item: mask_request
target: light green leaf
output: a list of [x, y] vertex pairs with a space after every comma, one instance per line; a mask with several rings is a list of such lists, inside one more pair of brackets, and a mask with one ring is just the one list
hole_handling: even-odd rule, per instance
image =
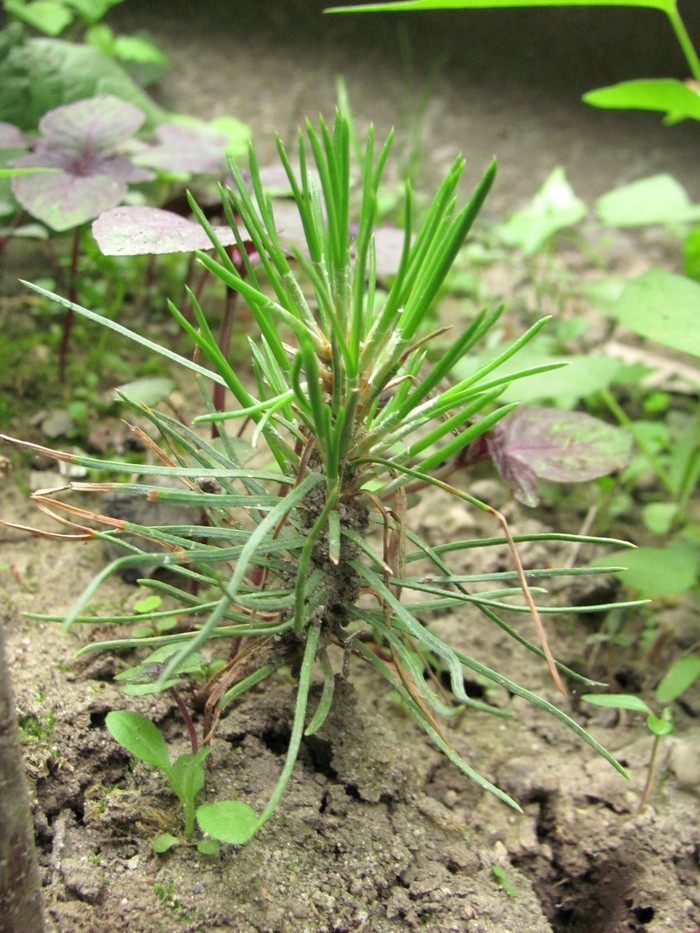
[[678, 659], [673, 663], [660, 682], [656, 689], [656, 697], [660, 703], [668, 703], [680, 696], [700, 677], [700, 657], [696, 654], [690, 654]]
[[647, 725], [649, 729], [654, 735], [659, 736], [667, 735], [673, 732], [673, 724], [669, 716], [658, 717], [652, 714], [647, 717]]
[[5, 0], [4, 5], [5, 12], [9, 15], [21, 20], [33, 28], [49, 36], [57, 36], [73, 21], [73, 14], [65, 4], [51, 0], [38, 0], [28, 3], [17, 0]]
[[219, 844], [215, 839], [206, 838], [204, 839], [200, 839], [197, 843], [197, 848], [200, 853], [211, 856], [219, 854], [220, 848]]
[[133, 606], [135, 612], [143, 614], [150, 613], [158, 609], [161, 605], [162, 599], [158, 594], [151, 594], [136, 601]]
[[179, 845], [179, 840], [170, 833], [164, 832], [157, 835], [153, 840], [153, 849], [158, 854], [162, 854], [168, 851], [173, 847]]
[[654, 534], [659, 535], [664, 535], [669, 531], [673, 523], [677, 509], [677, 505], [673, 502], [655, 502], [646, 504], [642, 511], [643, 522], [646, 528]]
[[196, 816], [200, 829], [209, 836], [222, 842], [234, 845], [243, 845], [253, 837], [258, 821], [257, 814], [247, 805], [239, 801], [226, 800], [200, 806], [197, 810]]
[[150, 377], [138, 379], [121, 385], [114, 389], [114, 396], [118, 401], [120, 394], [126, 396], [130, 401], [151, 407], [166, 398], [173, 391], [175, 384], [171, 379], [163, 377]]
[[648, 715], [654, 715], [649, 706], [640, 698], [634, 695], [620, 694], [589, 694], [581, 696], [583, 700], [592, 704], [608, 708], [621, 709], [642, 713]]
[[167, 64], [167, 58], [162, 50], [152, 41], [143, 36], [127, 36], [121, 35], [116, 37], [114, 44], [114, 50], [117, 57], [126, 62], [154, 64], [164, 68]]
[[115, 740], [137, 758], [162, 769], [167, 772], [171, 769], [167, 745], [161, 732], [150, 720], [138, 713], [130, 711], [111, 711], [106, 718], [106, 727]]
[[[607, 555], [605, 561], [616, 560], [628, 569], [616, 573], [625, 585], [637, 590], [644, 596], [668, 595], [681, 592], [696, 584], [700, 562], [700, 549], [690, 544], [674, 544], [665, 548], [644, 547], [614, 555]], [[597, 559], [590, 562], [594, 565], [599, 562]]]
[[537, 253], [548, 239], [560, 230], [574, 225], [584, 217], [587, 211], [586, 205], [577, 197], [568, 182], [562, 168], [555, 168], [549, 176], [533, 200], [530, 206], [512, 215], [506, 223], [499, 228], [499, 234], [508, 245], [520, 247], [527, 256]]
[[666, 114], [665, 123], [672, 124], [687, 118], [700, 120], [700, 95], [685, 84], [675, 79], [662, 78], [660, 79], [638, 79], [622, 82], [615, 85], [594, 90], [583, 95], [583, 100], [590, 105], [605, 109], [638, 109], [662, 112]]
[[617, 301], [608, 306], [607, 311], [622, 324], [635, 333], [665, 346], [700, 357], [700, 284], [684, 277], [655, 268], [630, 281]]
[[[516, 381], [506, 387], [498, 400], [505, 402], [532, 402], [548, 399], [564, 400], [569, 405], [573, 405], [577, 400], [609, 387], [622, 367], [621, 361], [603, 356], [581, 356], [551, 355], [536, 347], [525, 347], [514, 357], [499, 366], [497, 374], [501, 376], [533, 367], [559, 362], [567, 363], [564, 368], [530, 376]], [[477, 358], [467, 358], [456, 365], [453, 371], [461, 380], [486, 361], [485, 355]], [[495, 349], [491, 355], [497, 355]]]
[[632, 183], [604, 194], [596, 201], [596, 210], [603, 223], [612, 226], [625, 227], [652, 224], [667, 224], [688, 222], [700, 219], [700, 205], [691, 204], [684, 188], [678, 181], [668, 174], [659, 174]]

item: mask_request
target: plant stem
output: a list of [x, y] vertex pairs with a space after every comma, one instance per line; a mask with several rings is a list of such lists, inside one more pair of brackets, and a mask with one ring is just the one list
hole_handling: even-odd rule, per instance
[[692, 76], [695, 80], [700, 82], [700, 60], [680, 15], [674, 2], [673, 9], [667, 11], [668, 17], [685, 57]]
[[644, 788], [638, 805], [637, 812], [641, 813], [645, 807], [652, 789], [655, 772], [656, 761], [661, 735], [655, 735], [649, 762], [648, 767], [646, 780]]
[[609, 390], [603, 388], [599, 393], [601, 398], [621, 425], [631, 433], [638, 447], [669, 494], [675, 499], [677, 495], [677, 490], [668, 472], [640, 435], [633, 420], [626, 414]]
[[[227, 287], [226, 294], [224, 315], [219, 338], [219, 347], [223, 355], [227, 358], [230, 345], [235, 310], [238, 296], [237, 292]], [[214, 410], [218, 412], [224, 412], [226, 386], [216, 383], [213, 388], [212, 401]], [[215, 421], [211, 429], [213, 438], [219, 437], [219, 430]]]
[[[63, 385], [65, 381], [68, 350], [75, 316], [73, 307], [68, 307], [64, 315], [63, 329], [59, 352], [59, 380]], [[73, 303], [77, 303], [77, 281], [81, 231], [81, 227], [76, 227], [74, 231], [71, 255], [71, 264], [69, 276], [69, 289], [68, 300]]]
[[189, 735], [193, 754], [196, 754], [198, 750], [198, 739], [191, 715], [180, 693], [175, 687], [170, 687], [169, 692], [175, 701], [180, 711]]

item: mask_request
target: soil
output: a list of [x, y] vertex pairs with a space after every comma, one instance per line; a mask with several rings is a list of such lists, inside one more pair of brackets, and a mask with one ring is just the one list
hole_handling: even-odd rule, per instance
[[[573, 697], [559, 698], [545, 670], [501, 632], [470, 613], [436, 619], [438, 633], [573, 714], [630, 769], [629, 783], [551, 717], [504, 693], [497, 702], [517, 714], [512, 720], [470, 713], [448, 727], [454, 745], [477, 769], [519, 800], [524, 812], [517, 814], [475, 786], [443, 758], [372, 673], [355, 664], [349, 683], [339, 682], [333, 713], [319, 734], [304, 741], [292, 782], [276, 815], [250, 844], [210, 858], [184, 846], [157, 857], [150, 842], [157, 831], [176, 831], [178, 816], [165, 783], [152, 769], [131, 763], [104, 728], [107, 711], [126, 707], [146, 713], [163, 729], [174, 751], [185, 751], [188, 737], [168, 698], [124, 698], [112, 681], [125, 660], [104, 654], [74, 659], [76, 647], [97, 635], [79, 627], [67, 638], [56, 624], [27, 618], [23, 612], [62, 615], [105, 561], [99, 546], [52, 542], [5, 529], [0, 559], [8, 563], [0, 602], [31, 789], [50, 931], [61, 933], [171, 933], [330, 933], [422, 930], [478, 933], [693, 933], [700, 925], [700, 686], [688, 692], [675, 712], [676, 733], [662, 744], [659, 777], [648, 807], [637, 812], [652, 743], [641, 717], [586, 712]], [[206, 117], [229, 112], [249, 122], [271, 156], [273, 127], [289, 137], [300, 115], [332, 108], [335, 72], [344, 73], [360, 123], [373, 119], [383, 130], [401, 114], [400, 143], [408, 145], [433, 52], [446, 48], [451, 57], [431, 87], [421, 125], [425, 178], [432, 179], [462, 146], [478, 171], [495, 150], [504, 168], [489, 210], [503, 214], [530, 198], [553, 165], [564, 164], [577, 192], [589, 201], [615, 184], [659, 170], [670, 170], [700, 197], [696, 141], [685, 127], [661, 130], [655, 117], [602, 114], [578, 105], [576, 91], [623, 77], [590, 38], [578, 69], [571, 67], [574, 36], [558, 13], [554, 30], [537, 14], [529, 46], [512, 15], [496, 38], [485, 18], [455, 20], [472, 40], [467, 48], [455, 29], [431, 19], [407, 26], [415, 60], [409, 81], [394, 19], [317, 23], [317, 4], [228, 4], [223, 26], [220, 4], [202, 3], [193, 22], [190, 4], [170, 3], [167, 12], [130, 4], [120, 24], [149, 26], [176, 62], [162, 93], [179, 108]], [[213, 747], [215, 766], [207, 778], [207, 799], [239, 798], [260, 810], [275, 783], [290, 733], [294, 685], [283, 676], [247, 694], [221, 721]], [[698, 604], [668, 600], [653, 607], [678, 635], [652, 669], [635, 651], [606, 657], [592, 670], [584, 641], [602, 622], [582, 615], [549, 627], [554, 653], [565, 662], [614, 679], [627, 690], [645, 692], [669, 655], [698, 639]], [[584, 499], [535, 513], [520, 509], [492, 479], [481, 479], [469, 490], [503, 509], [517, 530], [578, 529], [583, 519]], [[497, 533], [481, 516], [430, 493], [415, 508], [416, 528], [430, 540]], [[632, 274], [665, 256], [666, 240], [658, 230], [649, 237], [620, 237], [608, 257], [620, 274]], [[2, 517], [33, 526], [43, 520], [24, 494], [32, 479], [26, 462], [2, 479]], [[513, 268], [491, 271], [489, 288], [522, 309], [531, 288]], [[115, 577], [99, 588], [99, 606], [109, 610], [133, 604], [135, 589]], [[12, 433], [28, 437], [38, 405], [25, 379], [6, 390], [25, 394]], [[539, 546], [523, 554], [528, 563], [559, 562], [571, 555]], [[2, 307], [4, 334], [27, 325], [12, 299]], [[561, 260], [575, 276], [594, 274], [577, 252]], [[642, 35], [650, 20], [636, 12], [631, 35]], [[499, 42], [515, 77], [494, 61]], [[592, 592], [581, 588], [566, 598], [585, 604]], [[594, 23], [575, 14], [575, 29]], [[654, 55], [674, 54], [656, 41]], [[562, 33], [569, 46], [556, 51]]]

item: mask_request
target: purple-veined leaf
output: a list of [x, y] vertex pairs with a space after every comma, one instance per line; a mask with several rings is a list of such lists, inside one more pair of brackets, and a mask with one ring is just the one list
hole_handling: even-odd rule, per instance
[[[212, 249], [212, 245], [205, 231], [199, 224], [171, 211], [145, 206], [121, 206], [105, 211], [92, 224], [92, 232], [102, 254], [117, 256], [151, 255]], [[303, 228], [296, 206], [291, 202], [277, 202], [274, 209], [278, 234], [283, 243], [296, 245], [301, 249], [305, 241]], [[233, 231], [228, 226], [214, 225], [212, 228], [223, 246], [233, 246], [236, 241]], [[240, 234], [247, 240], [246, 230], [239, 225]]]
[[28, 145], [27, 139], [20, 129], [13, 124], [4, 121], [0, 121], [0, 150], [17, 150], [26, 149]]
[[127, 185], [118, 179], [105, 175], [79, 177], [60, 172], [13, 177], [12, 188], [16, 199], [25, 209], [52, 229], [59, 232], [71, 229], [83, 223], [121, 200], [126, 193]]
[[107, 152], [133, 136], [144, 122], [145, 116], [138, 108], [119, 98], [105, 94], [60, 106], [46, 113], [41, 119], [38, 127], [43, 138], [53, 146], [79, 154], [88, 149], [92, 152]]
[[157, 142], [141, 151], [133, 160], [138, 164], [169, 172], [198, 174], [221, 175], [225, 165], [225, 152], [230, 139], [227, 135], [206, 125], [184, 125], [176, 123], [166, 123], [158, 126], [155, 132]]
[[[212, 245], [205, 231], [199, 224], [170, 211], [146, 206], [122, 206], [108, 210], [97, 218], [92, 225], [92, 233], [102, 253], [106, 255], [117, 256], [152, 255], [212, 249]], [[214, 231], [223, 246], [230, 246], [236, 243], [234, 232], [227, 226], [213, 226]]]
[[488, 440], [489, 452], [502, 478], [510, 487], [519, 501], [531, 506], [537, 505], [536, 482], [537, 477], [557, 482], [583, 482], [602, 476], [625, 466], [631, 453], [632, 439], [626, 432], [581, 412], [562, 411], [558, 409], [534, 406], [522, 406], [497, 422]]
[[143, 122], [144, 116], [136, 107], [110, 95], [103, 95], [59, 107], [44, 116], [38, 125], [43, 135], [37, 142], [32, 152], [13, 160], [16, 167], [51, 167], [60, 170], [47, 175], [15, 177], [12, 183], [13, 193], [18, 202], [30, 213], [56, 231], [68, 230], [93, 218], [119, 203], [124, 197], [129, 183], [150, 180], [152, 173], [133, 164], [128, 157], [115, 151], [115, 147], [129, 139]]

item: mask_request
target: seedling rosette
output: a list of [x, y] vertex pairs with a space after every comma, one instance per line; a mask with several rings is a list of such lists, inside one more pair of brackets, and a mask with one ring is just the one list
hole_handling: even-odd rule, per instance
[[[40, 505], [71, 525], [76, 536], [109, 538], [125, 550], [84, 590], [64, 625], [96, 620], [85, 609], [107, 575], [129, 567], [168, 567], [181, 585], [153, 579], [149, 584], [178, 604], [155, 613], [154, 622], [178, 616], [180, 631], [143, 638], [126, 637], [89, 645], [82, 651], [173, 647], [154, 684], [166, 690], [196, 652], [211, 653], [223, 639], [226, 660], [205, 684], [204, 744], [210, 743], [219, 716], [247, 689], [289, 666], [297, 681], [291, 738], [276, 788], [259, 815], [236, 800], [204, 805], [199, 827], [220, 840], [241, 844], [268, 821], [283, 795], [304, 738], [320, 729], [332, 707], [336, 677], [351, 675], [353, 659], [367, 663], [392, 687], [429, 737], [464, 774], [514, 808], [519, 805], [457, 753], [441, 720], [465, 708], [503, 716], [509, 713], [466, 693], [465, 670], [526, 700], [560, 720], [624, 774], [616, 760], [563, 711], [469, 654], [468, 644], [449, 646], [429, 623], [431, 613], [451, 610], [484, 614], [535, 659], [544, 659], [562, 692], [566, 678], [593, 684], [553, 659], [545, 634], [542, 614], [575, 610], [534, 603], [544, 579], [604, 572], [602, 568], [549, 568], [524, 572], [518, 551], [521, 542], [551, 538], [601, 542], [573, 535], [512, 535], [504, 516], [464, 490], [464, 452], [515, 407], [497, 403], [503, 388], [557, 363], [499, 375], [499, 370], [546, 322], [540, 320], [507, 350], [453, 382], [451, 371], [488, 333], [502, 312], [481, 310], [437, 357], [432, 349], [445, 328], [434, 329], [434, 305], [440, 288], [492, 184], [496, 165], [490, 165], [466, 206], [457, 208], [457, 188], [465, 163], [457, 157], [420, 224], [415, 224], [411, 188], [405, 190], [403, 246], [397, 272], [385, 287], [378, 280], [374, 232], [378, 189], [392, 138], [377, 151], [370, 130], [359, 169], [359, 205], [352, 204], [349, 122], [341, 113], [332, 127], [308, 125], [299, 138], [297, 171], [280, 141], [278, 147], [304, 230], [304, 243], [281, 244], [271, 199], [262, 184], [253, 148], [250, 152], [250, 182], [232, 165], [235, 188], [222, 188], [223, 206], [245, 267], [236, 266], [195, 203], [192, 208], [210, 238], [215, 254], [197, 253], [200, 263], [247, 302], [260, 332], [249, 344], [252, 375], [235, 370], [218, 346], [195, 295], [189, 294], [195, 317], [192, 323], [171, 303], [170, 309], [198, 349], [192, 361], [84, 308], [52, 295], [60, 303], [181, 365], [199, 378], [206, 411], [190, 424], [125, 399], [138, 414], [149, 419], [161, 440], [147, 439], [155, 458], [136, 483], [71, 483], [72, 491], [121, 490], [145, 501], [179, 503], [193, 518], [179, 525], [151, 526], [91, 512], [51, 492], [34, 495]], [[429, 545], [411, 526], [408, 497], [432, 488], [493, 519], [493, 537]], [[455, 574], [449, 557], [464, 550], [506, 545], [512, 568], [497, 573]], [[132, 470], [131, 464], [53, 452], [53, 457], [116, 473]], [[213, 410], [205, 383], [223, 384], [231, 395], [224, 411]], [[245, 811], [247, 823], [230, 833], [217, 820]], [[508, 617], [531, 619], [538, 634], [535, 644]], [[317, 667], [323, 679], [320, 700], [311, 712], [309, 698]], [[254, 459], [241, 462], [239, 432], [249, 440]], [[207, 442], [198, 428], [214, 421], [220, 437]], [[142, 614], [113, 617], [111, 622], [143, 624]], [[253, 263], [243, 243], [252, 242], [257, 259]], [[350, 235], [354, 209], [358, 233]]]

